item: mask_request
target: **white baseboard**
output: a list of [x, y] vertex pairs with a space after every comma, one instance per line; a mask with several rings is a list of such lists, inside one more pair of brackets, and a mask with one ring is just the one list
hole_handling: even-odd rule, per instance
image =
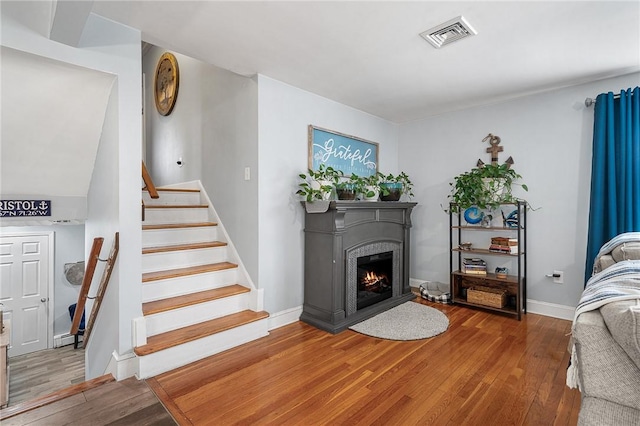
[[268, 329], [269, 331], [298, 321], [302, 313], [302, 306], [278, 312], [274, 314], [270, 314], [268, 321]]
[[527, 312], [562, 319], [571, 321], [574, 319], [575, 309], [577, 308], [569, 306], [527, 299]]
[[[571, 321], [574, 319], [575, 307], [562, 305], [546, 302], [529, 299], [527, 299], [527, 312]], [[409, 278], [410, 287], [417, 288], [423, 283], [427, 281], [413, 278]]]
[[105, 370], [105, 374], [111, 373], [117, 381], [119, 381], [136, 375], [138, 369], [137, 360], [133, 352], [120, 355], [114, 350], [108, 365]]
[[[74, 336], [69, 334], [70, 333], [64, 333], [66, 334], [55, 335], [54, 338], [53, 347], [56, 348], [69, 345], [74, 343]], [[82, 342], [82, 339], [80, 339], [80, 342]]]
[[420, 284], [422, 284], [427, 281], [423, 280], [421, 280], [413, 278], [409, 278], [409, 283], [410, 287], [415, 288], [419, 288]]

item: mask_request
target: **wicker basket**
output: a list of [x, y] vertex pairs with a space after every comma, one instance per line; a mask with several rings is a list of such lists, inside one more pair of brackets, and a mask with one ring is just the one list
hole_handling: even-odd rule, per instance
[[467, 295], [467, 301], [471, 303], [498, 308], [503, 308], [506, 304], [506, 291], [504, 290], [494, 288], [479, 286], [468, 288]]

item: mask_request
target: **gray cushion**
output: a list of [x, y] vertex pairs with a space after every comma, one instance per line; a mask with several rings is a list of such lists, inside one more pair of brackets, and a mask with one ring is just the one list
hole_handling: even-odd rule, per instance
[[593, 398], [588, 396], [582, 399], [578, 422], [578, 426], [637, 426], [640, 422], [640, 410], [617, 404], [603, 399]]
[[600, 308], [601, 314], [611, 334], [616, 341], [623, 349], [635, 364], [640, 368], [640, 299], [620, 301], [609, 303]]
[[611, 253], [612, 256], [615, 261], [618, 262], [625, 260], [636, 260], [640, 259], [640, 242], [635, 241], [624, 243], [614, 248]]
[[597, 273], [602, 271], [610, 266], [614, 265], [616, 262], [610, 254], [606, 254], [601, 256], [597, 258], [594, 264], [594, 268], [593, 273]]
[[597, 257], [594, 261], [594, 268], [593, 272], [596, 273], [600, 272], [605, 269], [614, 264], [626, 260], [640, 260], [640, 241], [630, 241], [618, 245], [610, 252]]
[[613, 339], [599, 309], [580, 314], [576, 321], [573, 333], [573, 338], [576, 345], [579, 379], [582, 385], [583, 396], [589, 396], [603, 399], [640, 410], [640, 370], [618, 343]]

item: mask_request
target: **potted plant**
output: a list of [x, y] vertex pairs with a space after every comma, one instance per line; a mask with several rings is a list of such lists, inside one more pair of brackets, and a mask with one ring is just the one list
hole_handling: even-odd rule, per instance
[[[454, 211], [463, 210], [476, 205], [479, 209], [488, 209], [493, 210], [499, 207], [500, 203], [511, 203], [519, 200], [512, 195], [512, 187], [518, 180], [522, 178], [514, 169], [510, 168], [510, 164], [505, 163], [500, 165], [496, 164], [488, 164], [476, 167], [455, 177], [453, 182], [450, 183], [451, 191], [449, 197], [454, 205]], [[528, 187], [524, 184], [520, 184], [525, 191], [528, 191]]]
[[301, 195], [306, 201], [305, 205], [307, 212], [322, 212], [327, 211], [334, 186], [338, 183], [343, 174], [342, 170], [337, 170], [330, 166], [325, 166], [324, 164], [320, 164], [317, 170], [308, 169], [308, 174], [301, 173], [299, 176], [302, 180], [299, 184], [299, 188], [296, 192], [297, 195]]
[[359, 178], [362, 198], [365, 201], [378, 201], [380, 192], [379, 179], [381, 174], [378, 172], [369, 176]]
[[414, 196], [412, 189], [413, 185], [407, 174], [402, 172], [397, 175], [390, 174], [386, 175], [379, 173], [379, 177], [380, 181], [379, 185], [380, 189], [380, 199], [383, 201], [398, 201], [404, 192], [411, 197]]
[[352, 174], [348, 180], [344, 180], [339, 182], [336, 186], [336, 193], [339, 200], [355, 200], [357, 196], [361, 191], [361, 180], [356, 174]]

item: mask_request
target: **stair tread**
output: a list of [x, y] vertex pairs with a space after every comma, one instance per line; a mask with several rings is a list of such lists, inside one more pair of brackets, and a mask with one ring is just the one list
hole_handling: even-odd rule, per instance
[[145, 204], [145, 209], [178, 209], [199, 208], [208, 208], [208, 204]]
[[201, 222], [199, 223], [190, 223], [168, 224], [153, 224], [143, 225], [141, 229], [145, 230], [173, 229], [185, 228], [202, 227], [215, 226], [219, 225], [215, 222]]
[[255, 312], [248, 310], [247, 310], [197, 324], [188, 326], [153, 336], [149, 337], [146, 345], [135, 347], [134, 352], [139, 356], [147, 355], [205, 337], [247, 324], [263, 319], [268, 318], [269, 314], [264, 311]]
[[[197, 193], [201, 192], [200, 189], [177, 188], [160, 188], [156, 187], [156, 191], [161, 192], [178, 192], [193, 193]], [[141, 189], [144, 191], [147, 192], [148, 190], [146, 187]]]
[[228, 245], [226, 244], [228, 243], [217, 241], [195, 243], [172, 245], [151, 247], [143, 248], [142, 254], [146, 254], [166, 252], [177, 251], [190, 250], [208, 248], [219, 247]]
[[165, 279], [212, 272], [235, 268], [239, 265], [228, 262], [219, 262], [219, 263], [200, 265], [175, 269], [142, 273], [142, 282], [146, 282]]
[[212, 289], [183, 295], [144, 303], [142, 305], [143, 315], [150, 315], [171, 310], [206, 302], [236, 295], [250, 292], [250, 289], [239, 284], [235, 284], [220, 288]]

